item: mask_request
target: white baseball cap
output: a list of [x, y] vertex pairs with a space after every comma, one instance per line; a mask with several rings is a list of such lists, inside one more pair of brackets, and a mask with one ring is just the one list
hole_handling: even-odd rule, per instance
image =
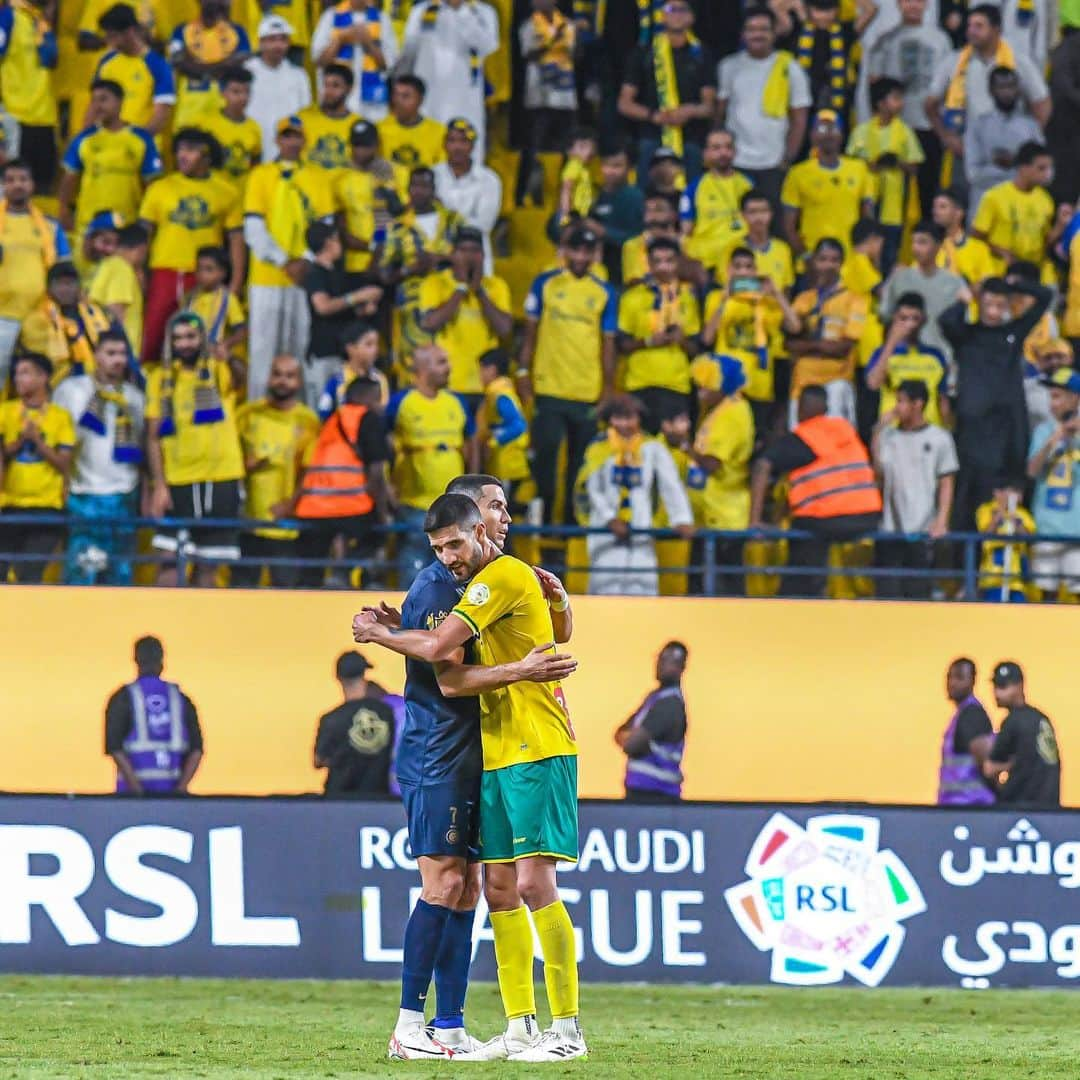
[[268, 36], [279, 35], [284, 35], [290, 38], [295, 34], [291, 25], [282, 17], [275, 15], [267, 15], [260, 21], [257, 32], [260, 39]]

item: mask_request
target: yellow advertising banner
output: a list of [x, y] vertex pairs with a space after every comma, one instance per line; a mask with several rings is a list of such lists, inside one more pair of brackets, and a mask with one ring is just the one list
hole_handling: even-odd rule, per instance
[[[574, 598], [575, 636], [567, 648], [582, 664], [565, 688], [580, 746], [581, 796], [618, 798], [622, 793], [623, 759], [611, 735], [654, 685], [654, 655], [667, 640], [678, 639], [690, 648], [686, 690], [689, 715], [685, 795], [688, 799], [926, 803], [934, 799], [941, 741], [951, 710], [943, 692], [946, 665], [957, 655], [970, 655], [979, 665], [978, 693], [997, 725], [1001, 719], [988, 679], [995, 661], [1014, 658], [1026, 668], [1029, 701], [1047, 713], [1056, 725], [1063, 756], [1063, 802], [1078, 802], [1080, 783], [1070, 765], [1073, 746], [1080, 748], [1075, 641], [1076, 612], [1072, 608], [878, 602], [595, 598]], [[192, 790], [201, 794], [288, 794], [321, 791], [322, 773], [311, 766], [316, 719], [341, 701], [332, 670], [338, 654], [352, 646], [350, 626], [354, 611], [381, 598], [373, 593], [15, 587], [1, 589], [2, 639], [0, 791], [106, 792], [114, 788], [114, 768], [103, 752], [104, 704], [115, 689], [133, 678], [132, 645], [144, 633], [160, 636], [166, 648], [166, 678], [178, 682], [196, 703], [203, 725], [207, 753]], [[365, 647], [374, 679], [393, 692], [403, 688], [403, 661], [375, 647]]]

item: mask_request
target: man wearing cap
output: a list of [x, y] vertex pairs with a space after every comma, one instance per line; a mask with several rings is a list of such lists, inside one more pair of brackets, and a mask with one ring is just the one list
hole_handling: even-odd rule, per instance
[[115, 254], [118, 248], [119, 230], [125, 226], [124, 218], [114, 212], [106, 210], [98, 213], [87, 223], [77, 261], [83, 286], [88, 289], [103, 261]]
[[620, 114], [637, 125], [639, 185], [646, 179], [649, 163], [658, 147], [663, 144], [685, 160], [687, 178], [693, 180], [701, 172], [703, 144], [715, 113], [717, 65], [711, 51], [693, 35], [694, 15], [689, 0], [668, 0], [663, 9], [663, 27], [648, 44], [638, 46], [629, 58], [620, 90], [617, 107]]
[[996, 737], [988, 759], [983, 766], [983, 773], [988, 779], [1001, 782], [997, 797], [999, 804], [1023, 805], [1035, 809], [1052, 809], [1060, 806], [1060, 755], [1054, 728], [1048, 716], [1026, 703], [1023, 670], [1016, 662], [1004, 661], [995, 666], [992, 679], [996, 704], [1008, 711]]
[[518, 373], [520, 388], [526, 401], [535, 394], [532, 440], [535, 480], [543, 503], [545, 523], [553, 523], [556, 500], [558, 452], [565, 439], [566, 453], [564, 515], [570, 518], [573, 486], [589, 443], [597, 435], [597, 404], [614, 396], [618, 302], [617, 291], [590, 272], [599, 236], [586, 226], [573, 228], [564, 244], [566, 267], [541, 274], [534, 281], [525, 302], [526, 326]]
[[371, 665], [363, 655], [354, 650], [343, 654], [336, 661], [335, 673], [344, 697], [343, 703], [319, 718], [313, 760], [315, 769], [327, 769], [324, 790], [325, 796], [352, 797], [387, 795], [390, 791], [390, 778], [395, 740], [395, 721], [393, 712], [365, 677]]
[[458, 116], [449, 120], [446, 137], [446, 159], [434, 167], [437, 198], [446, 208], [459, 214], [467, 225], [479, 230], [482, 235], [485, 255], [485, 268], [489, 273], [493, 265], [490, 236], [500, 214], [502, 202], [502, 182], [494, 171], [482, 164], [482, 149], [477, 150], [477, 130], [470, 120]]
[[479, 369], [479, 358], [508, 338], [512, 332], [511, 297], [508, 285], [501, 278], [484, 274], [483, 237], [477, 229], [465, 226], [456, 235], [448, 269], [429, 275], [421, 285], [419, 299], [421, 329], [435, 336], [435, 343], [447, 353], [450, 363], [449, 390], [462, 396], [471, 415], [480, 403], [483, 387]]
[[263, 137], [263, 161], [270, 161], [277, 155], [276, 125], [283, 116], [299, 113], [311, 104], [312, 98], [310, 81], [306, 72], [287, 58], [294, 31], [290, 23], [280, 16], [271, 14], [264, 17], [258, 25], [258, 54], [248, 59], [244, 65], [252, 74], [251, 94], [247, 114], [260, 125]]
[[249, 283], [249, 341], [248, 400], [260, 397], [266, 385], [273, 356], [284, 354], [303, 358], [308, 346], [310, 319], [307, 297], [302, 285], [307, 266], [305, 260], [307, 227], [315, 221], [332, 219], [334, 207], [331, 187], [323, 170], [300, 161], [306, 138], [301, 117], [291, 113], [277, 122], [277, 160], [255, 167], [249, 179], [244, 202], [244, 237], [253, 255]]
[[422, 79], [427, 88], [428, 115], [445, 124], [456, 118], [464, 118], [472, 127], [478, 155], [482, 160], [486, 144], [486, 124], [484, 60], [500, 47], [499, 19], [493, 6], [480, 0], [423, 0], [413, 5], [405, 26], [402, 67]]
[[[1032, 507], [1038, 534], [1050, 537], [1080, 537], [1080, 396], [1080, 376], [1072, 368], [1064, 367], [1043, 378], [1049, 392], [1051, 418], [1041, 423], [1032, 434], [1027, 470], [1035, 485]], [[1062, 585], [1072, 595], [1080, 594], [1080, 543], [1046, 540], [1035, 544], [1032, 549], [1032, 567], [1034, 582], [1048, 600], [1057, 598]]]
[[802, 256], [813, 249], [824, 236], [837, 239], [847, 252], [852, 228], [861, 217], [869, 217], [873, 214], [874, 180], [865, 162], [842, 154], [843, 136], [842, 120], [834, 110], [824, 109], [817, 113], [811, 133], [811, 142], [816, 154], [792, 167], [784, 182], [781, 195], [784, 211], [783, 225], [786, 238], [796, 256]]
[[348, 109], [373, 122], [383, 119], [389, 111], [389, 89], [388, 72], [394, 68], [399, 56], [398, 41], [387, 6], [371, 0], [344, 0], [324, 10], [317, 24], [311, 41], [311, 55], [321, 75], [322, 69], [330, 64], [344, 65], [351, 69], [354, 79], [347, 101]]
[[1061, 368], [1071, 368], [1073, 364], [1073, 349], [1069, 341], [1062, 338], [1053, 338], [1035, 343], [1031, 339], [1034, 333], [1025, 344], [1026, 362], [1024, 376], [1024, 392], [1029, 424], [1032, 431], [1045, 421], [1051, 419], [1049, 378]]

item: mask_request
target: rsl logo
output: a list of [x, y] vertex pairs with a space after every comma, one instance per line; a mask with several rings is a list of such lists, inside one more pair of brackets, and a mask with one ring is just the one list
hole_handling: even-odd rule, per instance
[[752, 846], [744, 867], [748, 880], [725, 891], [725, 898], [736, 923], [755, 947], [771, 954], [770, 982], [794, 985], [817, 985], [840, 982], [846, 974], [867, 986], [877, 986], [892, 968], [905, 940], [904, 921], [927, 910], [922, 893], [904, 862], [892, 850], [879, 850], [880, 820], [867, 816], [835, 814], [812, 816], [803, 828], [782, 813], [775, 813], [762, 828]]

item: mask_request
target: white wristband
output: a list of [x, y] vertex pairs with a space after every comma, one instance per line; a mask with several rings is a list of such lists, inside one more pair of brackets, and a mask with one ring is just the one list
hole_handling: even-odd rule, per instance
[[550, 611], [557, 613], [561, 613], [566, 611], [570, 605], [569, 597], [564, 595], [564, 599], [559, 603], [553, 603], [549, 602]]

